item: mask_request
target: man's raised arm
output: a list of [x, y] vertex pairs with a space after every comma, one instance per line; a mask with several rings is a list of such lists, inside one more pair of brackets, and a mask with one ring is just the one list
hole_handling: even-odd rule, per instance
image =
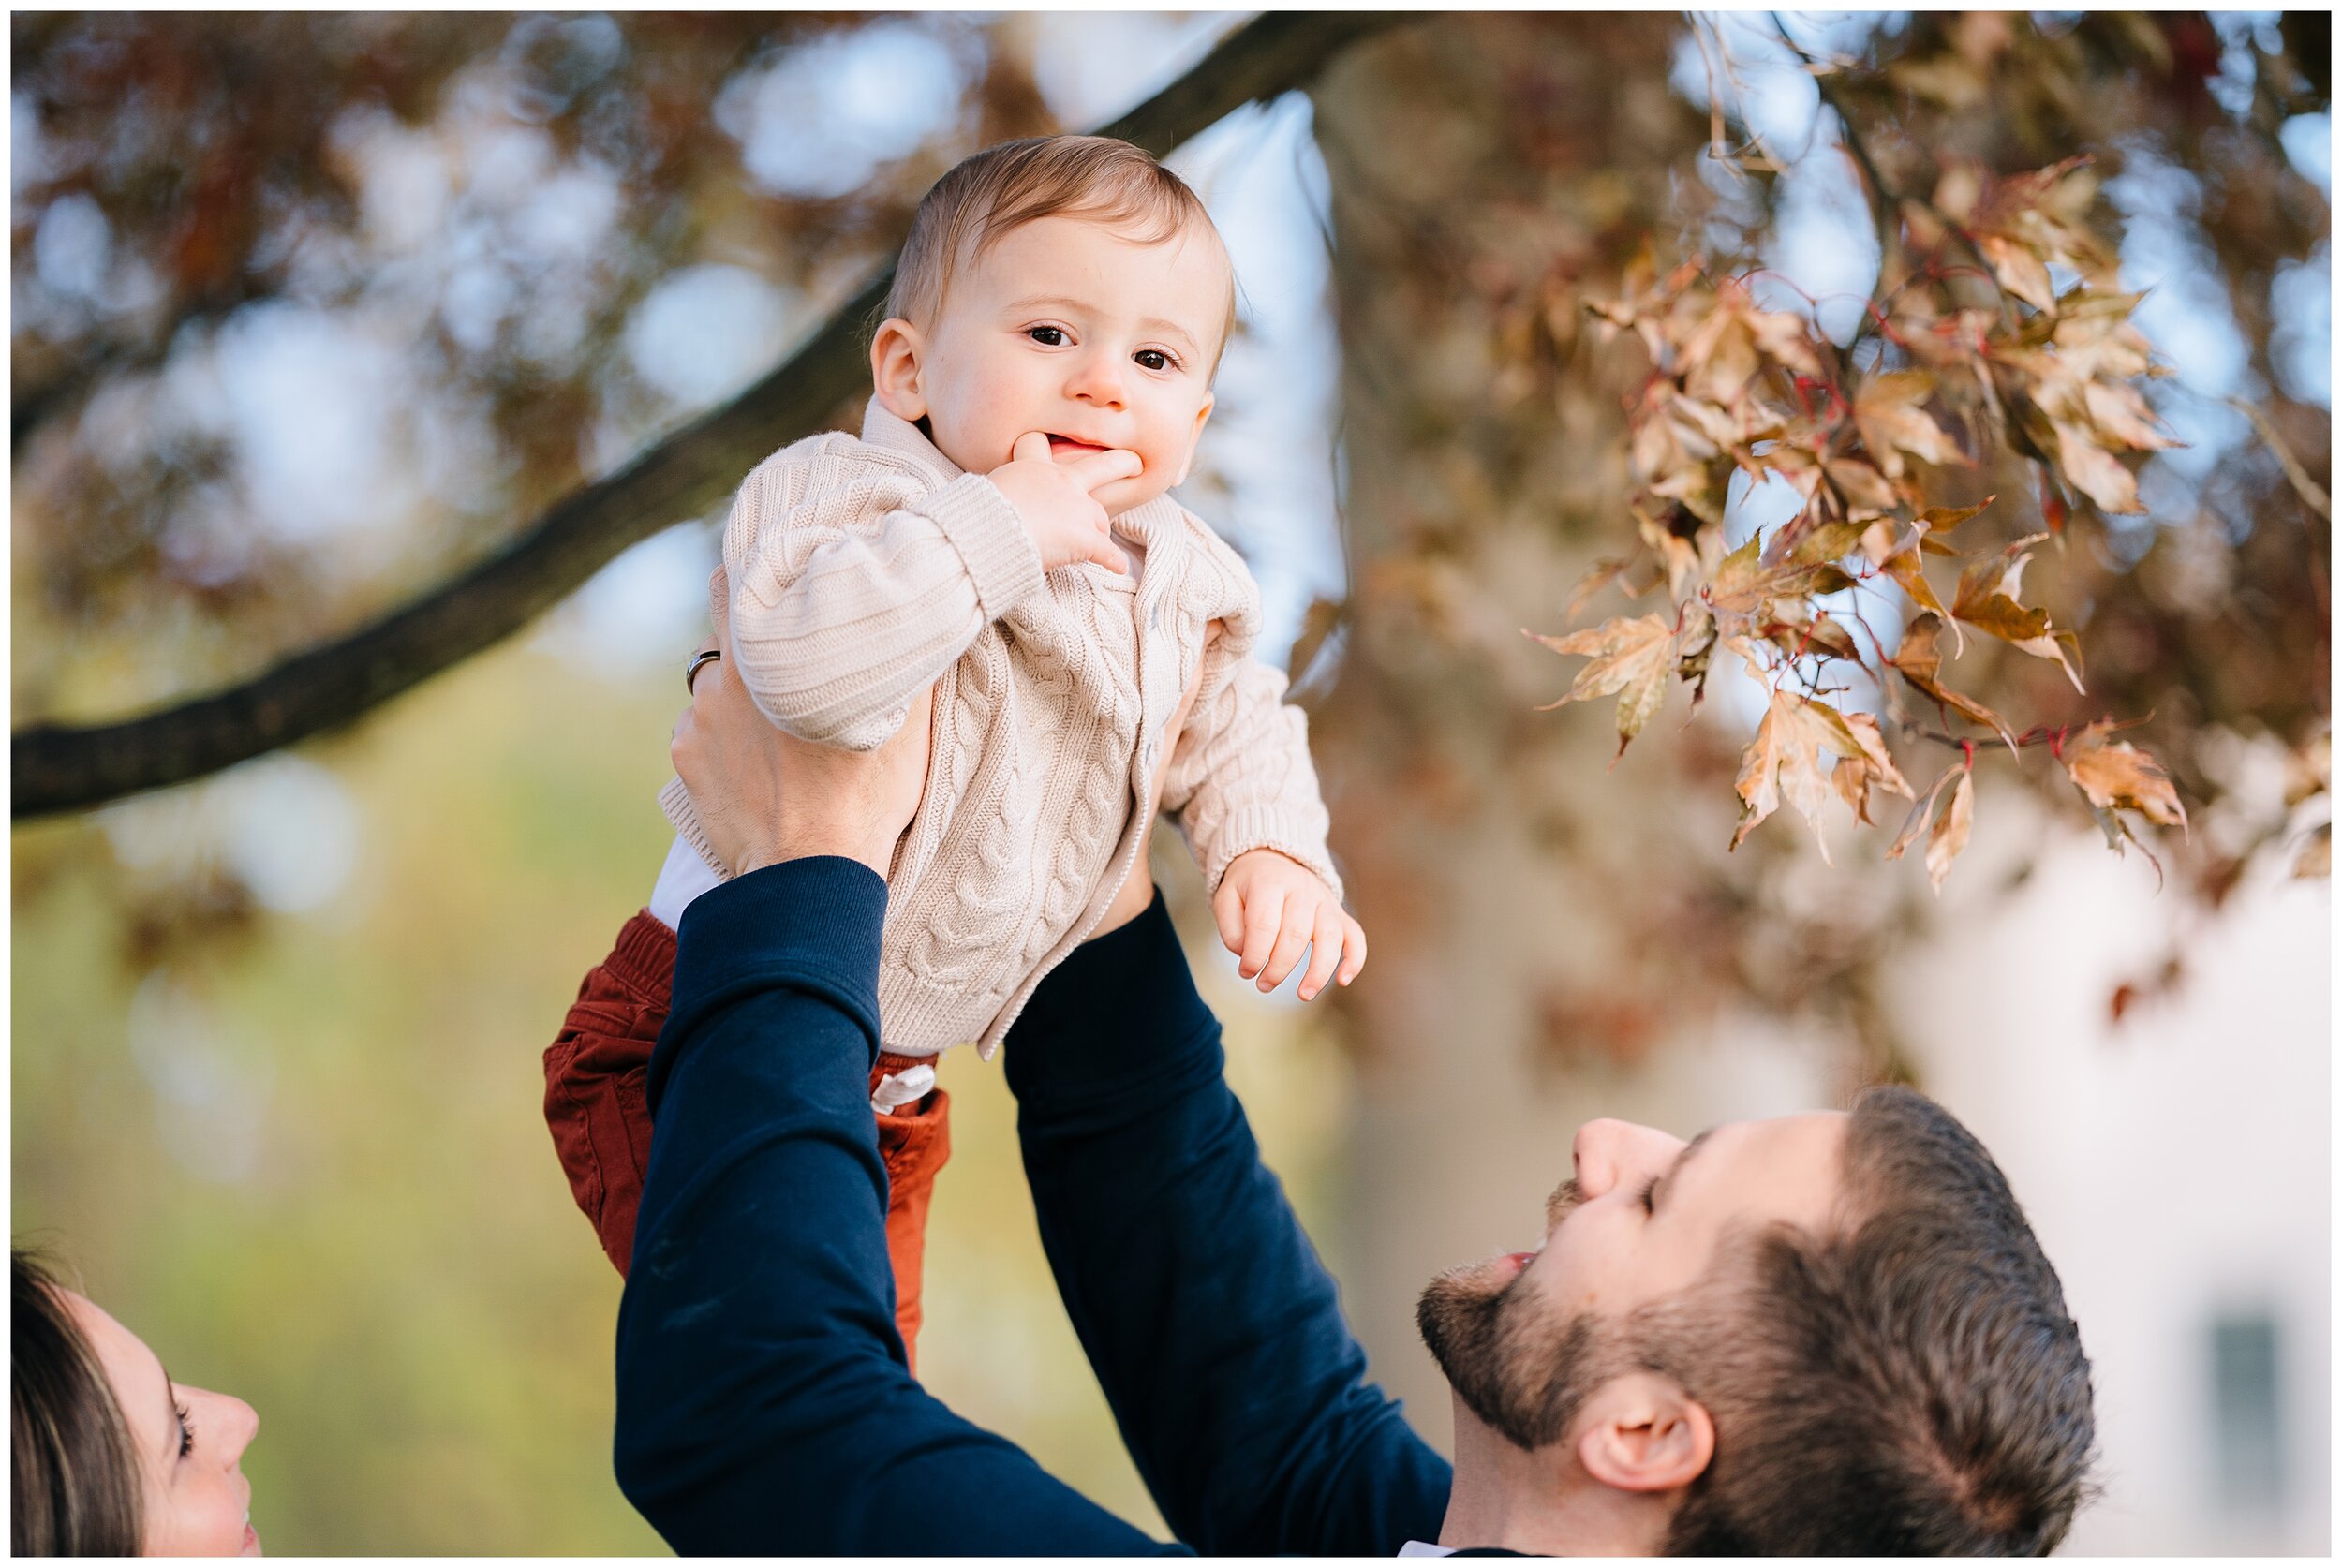
[[1198, 995], [1161, 898], [1141, 916], [1079, 948], [1037, 989], [1002, 1053], [1045, 1247], [1066, 1306], [1143, 1477], [1178, 1538], [1208, 1554], [1391, 1555], [1409, 1539], [1436, 1540], [1447, 1501], [1450, 1467], [1407, 1427], [1398, 1405], [1366, 1379], [1365, 1357], [1341, 1317], [1334, 1288], [1272, 1174], [1263, 1165], [1241, 1107], [1224, 1082], [1219, 1024]]
[[681, 921], [671, 1013], [650, 1065], [645, 1092], [656, 1127], [618, 1324], [615, 1462], [621, 1488], [674, 1548], [687, 1553], [1129, 1553], [1161, 1548], [1046, 1474], [1015, 1446], [956, 1417], [912, 1381], [894, 1324], [884, 1229], [885, 1183], [867, 1092], [877, 1044], [877, 969], [886, 895], [882, 872], [919, 800], [927, 723], [865, 757], [795, 742], [761, 719], [727, 668], [703, 675], [674, 738], [674, 758], [724, 860], [742, 874], [692, 903]]

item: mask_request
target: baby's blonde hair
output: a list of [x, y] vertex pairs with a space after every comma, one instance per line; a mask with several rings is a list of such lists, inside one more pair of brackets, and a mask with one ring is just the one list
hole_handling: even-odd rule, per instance
[[[1226, 249], [1203, 203], [1185, 181], [1135, 144], [1107, 137], [1061, 135], [1005, 141], [974, 154], [948, 170], [922, 199], [904, 244], [885, 308], [888, 317], [930, 321], [942, 304], [955, 272], [979, 258], [1008, 232], [1027, 223], [1060, 214], [1090, 219], [1152, 244], [1199, 228], [1226, 262]], [[1223, 350], [1237, 320], [1236, 294], [1231, 266], [1229, 303], [1218, 347]]]

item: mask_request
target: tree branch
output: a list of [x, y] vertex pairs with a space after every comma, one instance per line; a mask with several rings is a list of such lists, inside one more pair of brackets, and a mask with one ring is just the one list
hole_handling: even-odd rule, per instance
[[[34, 726], [12, 735], [12, 820], [20, 821], [194, 778], [342, 725], [511, 634], [569, 594], [629, 545], [719, 503], [755, 460], [810, 431], [867, 381], [861, 338], [864, 322], [884, 301], [892, 267], [880, 272], [786, 362], [730, 402], [645, 451], [620, 470], [562, 500], [503, 551], [348, 637], [291, 657], [246, 683], [127, 720], [87, 727]], [[1410, 19], [1403, 13], [1270, 12], [1238, 28], [1187, 74], [1104, 130], [1161, 155], [1247, 102], [1286, 92], [1311, 80], [1332, 54], [1360, 37]]]

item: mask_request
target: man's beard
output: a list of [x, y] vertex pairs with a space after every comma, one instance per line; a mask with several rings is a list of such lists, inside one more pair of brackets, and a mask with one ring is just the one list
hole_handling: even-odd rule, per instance
[[[1469, 1269], [1442, 1274], [1428, 1284], [1418, 1300], [1417, 1322], [1422, 1338], [1459, 1398], [1481, 1421], [1524, 1451], [1541, 1448], [1564, 1437], [1585, 1397], [1620, 1368], [1596, 1318], [1589, 1312], [1563, 1320], [1529, 1282], [1525, 1266], [1500, 1287], [1474, 1280]], [[1548, 1205], [1549, 1230], [1581, 1200], [1573, 1180], [1555, 1191]]]

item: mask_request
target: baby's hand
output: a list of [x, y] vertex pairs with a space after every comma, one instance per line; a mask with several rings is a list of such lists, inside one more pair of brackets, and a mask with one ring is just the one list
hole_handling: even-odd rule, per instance
[[1016, 438], [1010, 461], [986, 476], [1002, 492], [1026, 525], [1040, 555], [1045, 570], [1075, 561], [1090, 560], [1119, 572], [1128, 571], [1128, 559], [1113, 542], [1106, 511], [1091, 494], [1107, 483], [1138, 475], [1143, 466], [1136, 453], [1121, 449], [1106, 449], [1060, 465], [1053, 461], [1047, 435], [1032, 431]]
[[1211, 903], [1223, 943], [1239, 956], [1239, 975], [1250, 980], [1258, 974], [1258, 990], [1272, 993], [1298, 963], [1304, 947], [1312, 949], [1310, 965], [1297, 990], [1301, 999], [1313, 999], [1331, 977], [1346, 987], [1362, 968], [1367, 949], [1362, 928], [1341, 910], [1329, 888], [1305, 866], [1275, 851], [1264, 849], [1242, 853], [1232, 861]]

